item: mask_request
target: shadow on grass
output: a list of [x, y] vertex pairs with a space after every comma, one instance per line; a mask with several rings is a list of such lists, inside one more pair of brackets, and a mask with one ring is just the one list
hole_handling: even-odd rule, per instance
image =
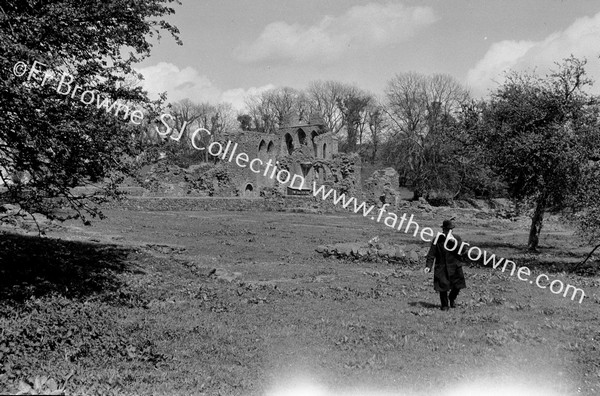
[[491, 241], [486, 241], [485, 243], [481, 243], [477, 245], [479, 248], [487, 250], [491, 252], [495, 249], [500, 248], [508, 248], [513, 249], [520, 252], [527, 252], [527, 247], [525, 244], [519, 243], [502, 242], [498, 241], [499, 242]]
[[[597, 258], [592, 258], [584, 265], [581, 264], [587, 254], [564, 251], [554, 248], [540, 248], [538, 252], [531, 252], [524, 248], [519, 251], [514, 252], [510, 255], [504, 255], [496, 253], [491, 253], [496, 256], [495, 261], [501, 270], [505, 265], [507, 259], [515, 263], [515, 268], [523, 267], [527, 267], [531, 270], [536, 270], [549, 273], [570, 273], [582, 276], [598, 276], [600, 273], [600, 260]], [[489, 260], [486, 266], [483, 257], [476, 261], [470, 260], [466, 260], [466, 264], [475, 267], [490, 267], [494, 264], [494, 260]], [[508, 272], [512, 270], [513, 264], [507, 264]]]
[[11, 300], [15, 302], [21, 302], [30, 297], [41, 297], [48, 294], [58, 293], [68, 298], [81, 298], [118, 291], [122, 284], [117, 275], [127, 269], [128, 250], [114, 245], [108, 245], [13, 234], [0, 234], [0, 300]]
[[473, 246], [478, 246], [479, 248], [487, 250], [492, 253], [494, 249], [501, 248], [508, 248], [514, 250], [519, 253], [536, 254], [541, 254], [551, 252], [563, 252], [564, 249], [556, 246], [543, 245], [539, 245], [537, 251], [533, 252], [528, 249], [527, 244], [523, 243], [498, 242], [492, 241], [487, 241], [484, 243], [476, 244]]
[[408, 303], [409, 305], [414, 307], [431, 308], [439, 308], [439, 305], [433, 304], [429, 302], [421, 301], [415, 302], [417, 301], [413, 302], [410, 302]]

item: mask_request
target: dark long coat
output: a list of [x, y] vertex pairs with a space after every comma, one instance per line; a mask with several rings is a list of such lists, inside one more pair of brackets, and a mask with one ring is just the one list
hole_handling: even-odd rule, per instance
[[[459, 289], [466, 288], [466, 284], [462, 267], [462, 257], [457, 253], [463, 241], [459, 236], [452, 234], [452, 237], [458, 241], [457, 247], [453, 251], [449, 250], [444, 247], [445, 240], [445, 236], [440, 236], [436, 244], [432, 243], [429, 251], [426, 257], [426, 266], [431, 269], [435, 260], [434, 279], [434, 289], [439, 292], [448, 291], [454, 288]], [[453, 241], [448, 241], [448, 248], [452, 249], [455, 246]]]

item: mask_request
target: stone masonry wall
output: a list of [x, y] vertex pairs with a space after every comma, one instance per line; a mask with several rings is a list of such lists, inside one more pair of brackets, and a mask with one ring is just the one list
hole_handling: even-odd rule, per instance
[[342, 207], [337, 207], [330, 201], [324, 201], [310, 197], [299, 197], [290, 196], [272, 199], [239, 197], [130, 197], [117, 201], [108, 202], [102, 206], [106, 209], [122, 209], [146, 211], [203, 211], [216, 210], [239, 211], [281, 211], [317, 213], [345, 211]]

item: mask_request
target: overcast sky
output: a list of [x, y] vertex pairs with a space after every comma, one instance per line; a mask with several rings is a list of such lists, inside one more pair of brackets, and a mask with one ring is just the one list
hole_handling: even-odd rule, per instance
[[171, 37], [165, 36], [154, 45], [152, 56], [139, 65], [138, 70], [145, 75], [145, 86], [152, 94], [166, 90], [170, 101], [189, 98], [195, 101], [229, 101], [238, 107], [242, 106], [244, 95], [277, 86], [290, 86], [301, 90], [312, 80], [336, 80], [355, 84], [380, 96], [387, 81], [397, 73], [415, 71], [426, 74], [447, 72], [466, 85], [474, 96], [483, 96], [502, 79], [502, 71], [508, 68], [519, 69], [535, 67], [543, 74], [556, 61], [573, 54], [588, 57], [588, 73], [597, 81], [595, 92], [600, 92], [600, 0], [536, 0], [494, 1], [472, 0], [418, 1], [303, 0], [182, 0], [182, 6], [176, 6], [176, 15], [168, 19], [180, 29], [183, 46], [178, 46]]

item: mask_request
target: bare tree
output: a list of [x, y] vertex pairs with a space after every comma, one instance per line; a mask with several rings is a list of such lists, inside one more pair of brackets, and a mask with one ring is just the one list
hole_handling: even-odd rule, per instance
[[312, 81], [306, 91], [307, 96], [310, 103], [311, 112], [319, 114], [322, 118], [328, 130], [337, 135], [344, 127], [344, 119], [343, 114], [339, 107], [339, 102], [343, 99], [345, 94], [348, 89], [348, 85], [335, 81]]
[[210, 132], [213, 139], [218, 139], [224, 132], [237, 130], [237, 125], [236, 115], [230, 103], [221, 103], [214, 105], [206, 102], [201, 104], [202, 114], [198, 121], [199, 127], [204, 128]]
[[171, 113], [175, 119], [176, 127], [181, 127], [185, 122], [190, 123], [194, 122], [196, 120], [203, 114], [203, 110], [201, 106], [197, 104], [186, 98], [175, 103], [171, 107]]
[[254, 130], [260, 132], [275, 131], [274, 122], [274, 117], [269, 108], [263, 99], [263, 95], [261, 94], [249, 96], [245, 100], [246, 108], [248, 109], [248, 113], [252, 120]]
[[171, 146], [177, 145], [172, 149], [175, 151], [183, 150], [184, 153], [191, 153], [194, 149], [191, 138], [197, 128], [201, 127], [201, 118], [205, 116], [211, 107], [208, 103], [198, 104], [186, 98], [170, 105], [168, 116], [163, 115], [161, 119], [162, 123], [165, 123], [170, 126], [164, 132], [168, 137], [168, 145]]
[[[205, 102], [198, 104], [186, 98], [169, 106], [167, 113], [161, 115], [159, 122], [159, 130], [161, 135], [167, 139], [167, 146], [171, 147], [170, 151], [188, 154], [198, 150], [198, 147], [206, 147], [211, 140], [219, 139], [223, 132], [237, 129], [235, 115], [231, 105], [227, 103], [220, 103], [216, 105]], [[207, 160], [207, 155], [205, 150], [203, 159]]]
[[255, 125], [254, 129], [261, 132], [274, 133], [277, 129], [282, 127], [290, 121], [297, 120], [307, 112], [307, 104], [306, 97], [299, 91], [289, 87], [282, 87], [269, 90], [257, 95], [252, 96], [246, 99], [246, 105]]
[[442, 188], [448, 180], [440, 170], [440, 163], [444, 158], [439, 154], [447, 140], [443, 134], [453, 130], [454, 117], [468, 97], [468, 93], [452, 76], [439, 74], [428, 76], [412, 72], [397, 75], [388, 82], [385, 92], [386, 104], [384, 108], [393, 131], [388, 148], [388, 161], [393, 162], [405, 176], [412, 180], [415, 190], [415, 198], [421, 196], [426, 190]]

